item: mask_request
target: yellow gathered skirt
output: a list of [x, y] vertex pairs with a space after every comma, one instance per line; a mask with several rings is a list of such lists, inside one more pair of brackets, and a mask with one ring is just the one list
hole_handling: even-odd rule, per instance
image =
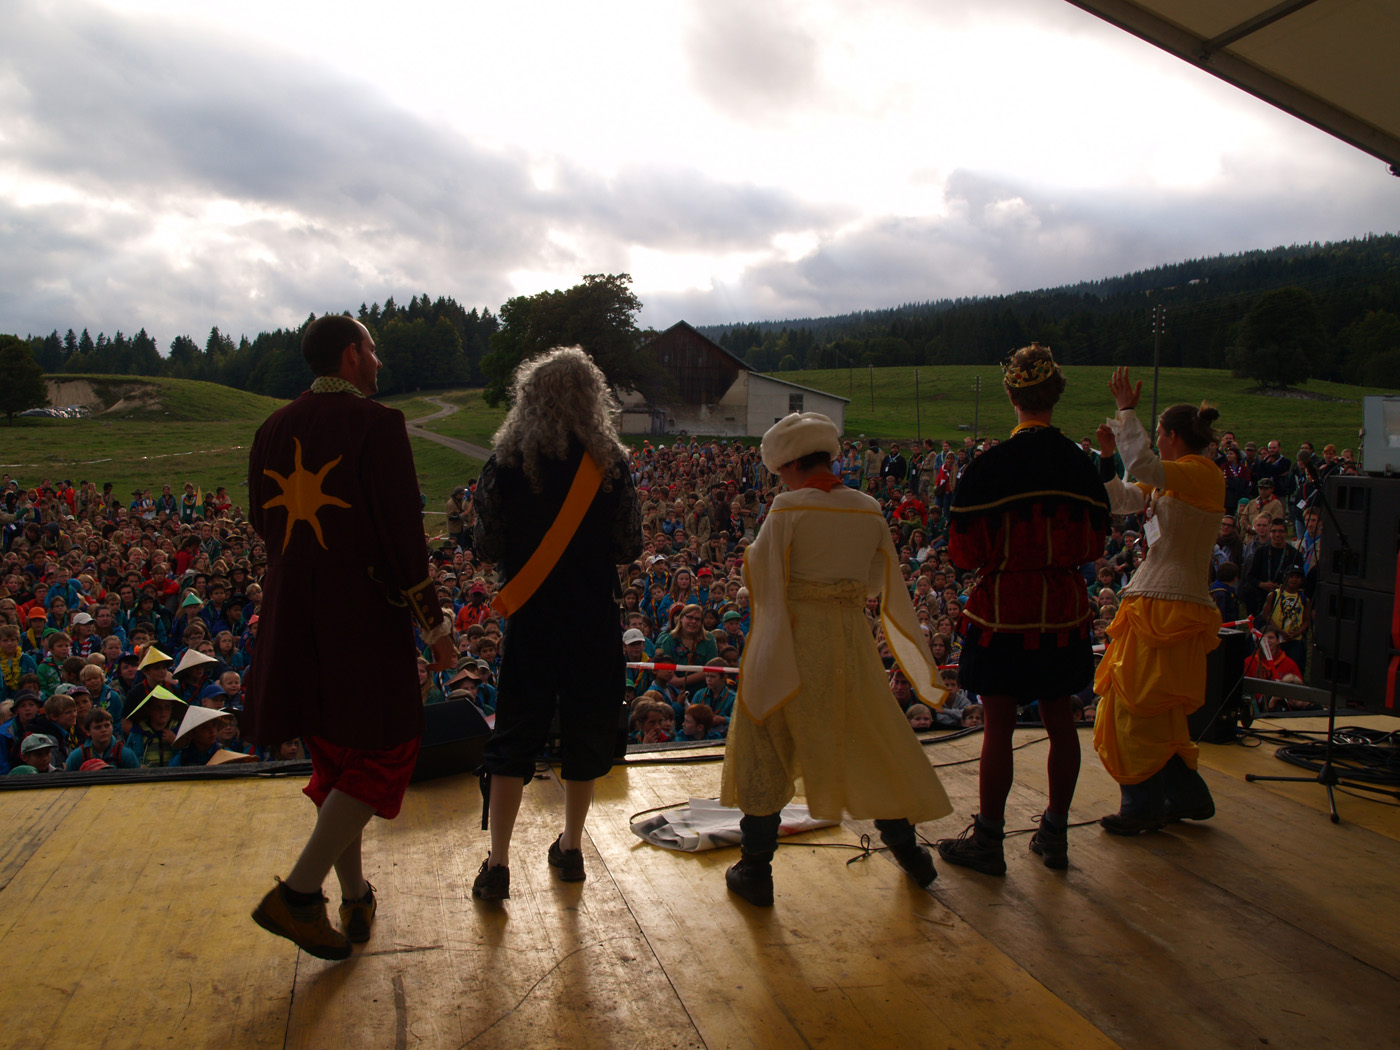
[[863, 610], [865, 587], [852, 581], [828, 585], [792, 584], [788, 596], [801, 687], [797, 694], [760, 724], [749, 717], [742, 704], [737, 705], [728, 735], [720, 802], [758, 816], [777, 812], [796, 795], [804, 795], [811, 814], [818, 819], [841, 820], [844, 813], [858, 819], [906, 819], [916, 823], [944, 817], [952, 808], [933, 767], [894, 698]]
[[1173, 755], [1180, 755], [1191, 769], [1197, 768], [1198, 749], [1190, 737], [1186, 717], [1204, 702], [1207, 654], [1219, 645], [1220, 616], [1216, 607], [1192, 602], [1129, 596], [1120, 606], [1108, 632], [1110, 642], [1095, 675], [1094, 688], [1100, 698], [1095, 719], [1094, 745], [1107, 771], [1119, 784], [1140, 784], [1162, 769]]

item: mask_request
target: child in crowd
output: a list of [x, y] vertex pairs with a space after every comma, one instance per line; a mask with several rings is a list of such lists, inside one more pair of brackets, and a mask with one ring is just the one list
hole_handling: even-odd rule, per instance
[[688, 706], [685, 712], [681, 731], [677, 739], [693, 741], [706, 740], [724, 740], [724, 728], [717, 723], [716, 714], [706, 703], [696, 703]]
[[173, 745], [175, 752], [168, 764], [172, 767], [203, 766], [222, 748], [216, 737], [223, 716], [221, 711], [200, 707], [191, 707], [186, 711]]
[[33, 731], [31, 725], [39, 715], [41, 707], [38, 689], [26, 689], [22, 678], [19, 690], [12, 699], [12, 713], [10, 719], [0, 725], [0, 774], [7, 772], [12, 768], [23, 763], [20, 747], [25, 737]]
[[96, 759], [118, 769], [136, 769], [140, 764], [135, 755], [116, 738], [114, 720], [109, 712], [99, 707], [94, 707], [88, 712], [83, 724], [87, 739], [80, 747], [69, 753], [65, 765], [67, 771], [78, 771], [85, 762]]
[[45, 774], [57, 771], [54, 759], [56, 746], [51, 738], [41, 733], [31, 733], [21, 744], [21, 763], [9, 771], [11, 775], [28, 773], [33, 774]]
[[187, 707], [184, 701], [162, 685], [155, 685], [129, 712], [131, 727], [125, 742], [143, 767], [167, 767], [174, 756], [176, 735], [172, 727], [175, 706]]

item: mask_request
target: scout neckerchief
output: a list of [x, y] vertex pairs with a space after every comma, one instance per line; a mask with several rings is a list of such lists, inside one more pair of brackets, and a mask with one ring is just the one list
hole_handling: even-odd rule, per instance
[[522, 568], [493, 598], [491, 605], [502, 616], [509, 618], [526, 603], [552, 571], [578, 529], [601, 483], [602, 477], [598, 465], [585, 450], [568, 493], [558, 515], [539, 545]]

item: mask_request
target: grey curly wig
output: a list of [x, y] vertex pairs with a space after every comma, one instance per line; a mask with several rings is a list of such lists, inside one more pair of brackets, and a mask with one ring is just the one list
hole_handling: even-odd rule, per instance
[[564, 460], [567, 456], [570, 438], [575, 437], [593, 458], [603, 475], [602, 487], [608, 491], [625, 464], [627, 449], [617, 438], [613, 417], [621, 408], [609, 389], [604, 374], [580, 347], [556, 347], [520, 364], [511, 381], [513, 405], [492, 440], [498, 463], [522, 469], [535, 492], [542, 490], [541, 459]]

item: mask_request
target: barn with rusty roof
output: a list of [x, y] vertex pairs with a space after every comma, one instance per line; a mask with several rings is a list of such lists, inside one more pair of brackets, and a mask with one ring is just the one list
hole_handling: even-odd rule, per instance
[[802, 386], [751, 369], [746, 363], [681, 320], [648, 342], [640, 351], [653, 357], [669, 380], [667, 393], [648, 397], [635, 392], [623, 394], [622, 433], [721, 436], [760, 436], [775, 422], [791, 412], [813, 411], [828, 415], [843, 431], [847, 398]]

